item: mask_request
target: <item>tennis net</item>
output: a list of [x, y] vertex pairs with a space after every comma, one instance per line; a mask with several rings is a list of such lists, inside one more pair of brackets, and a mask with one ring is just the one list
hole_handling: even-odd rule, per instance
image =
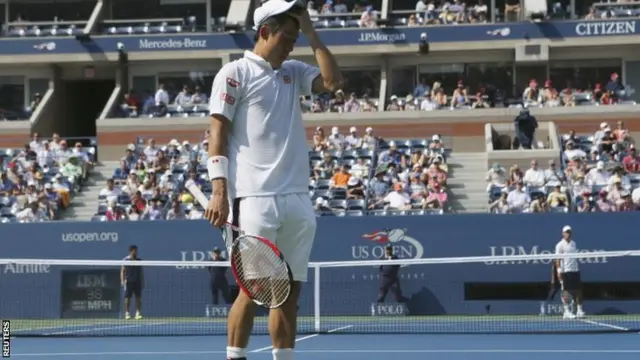
[[[584, 306], [587, 318], [565, 319], [559, 293], [553, 301], [545, 302], [551, 278], [551, 262], [557, 255], [532, 255], [334, 262], [310, 263], [308, 278], [299, 301], [299, 333], [513, 333], [640, 332], [640, 250], [583, 253], [563, 256], [579, 258], [585, 295]], [[220, 262], [139, 261], [28, 259], [0, 259], [0, 317], [11, 320], [12, 336], [122, 336], [225, 335], [228, 307], [221, 292], [218, 305], [214, 305], [209, 269], [228, 266]], [[119, 272], [125, 266], [143, 266], [142, 319], [124, 319], [124, 296]], [[259, 311], [253, 328], [256, 334], [267, 334], [267, 310]], [[401, 294], [381, 271], [397, 265]], [[228, 273], [230, 301], [239, 291]], [[391, 285], [384, 302], [380, 297], [384, 284]], [[135, 315], [133, 300], [130, 314]]]

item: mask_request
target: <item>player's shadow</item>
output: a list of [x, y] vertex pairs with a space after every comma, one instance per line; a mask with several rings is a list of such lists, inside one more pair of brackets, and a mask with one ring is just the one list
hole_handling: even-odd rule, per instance
[[443, 306], [437, 298], [434, 293], [425, 287], [422, 287], [420, 291], [413, 294], [407, 301], [407, 305], [410, 315], [442, 315], [446, 314], [445, 310]]

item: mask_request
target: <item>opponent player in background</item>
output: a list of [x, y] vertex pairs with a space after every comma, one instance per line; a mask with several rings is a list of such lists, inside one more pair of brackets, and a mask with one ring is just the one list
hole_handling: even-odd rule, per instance
[[[568, 319], [581, 318], [585, 316], [582, 306], [582, 287], [581, 278], [579, 270], [579, 263], [577, 258], [572, 258], [568, 259], [556, 259], [558, 276], [561, 286], [563, 299], [564, 313], [563, 317]], [[579, 251], [575, 242], [572, 238], [572, 229], [569, 225], [562, 228], [563, 239], [558, 242], [556, 246], [555, 253], [559, 255], [564, 254], [577, 254]], [[570, 305], [572, 296], [577, 306], [576, 314], [572, 314]]]
[[[269, 326], [273, 347], [273, 360], [292, 360], [296, 334], [296, 309], [301, 283], [307, 281], [308, 263], [316, 228], [315, 214], [308, 193], [308, 180], [309, 168], [307, 140], [298, 98], [315, 93], [340, 90], [343, 80], [334, 58], [315, 32], [304, 3], [299, 1], [269, 0], [254, 11], [255, 46], [253, 51], [246, 51], [243, 58], [225, 65], [215, 77], [210, 98], [211, 123], [210, 128], [208, 171], [213, 188], [213, 193], [204, 215], [214, 226], [221, 227], [227, 220], [249, 234], [268, 238], [279, 248], [291, 269], [294, 282], [290, 296], [283, 306], [270, 312]], [[234, 360], [245, 359], [256, 306], [246, 294], [240, 292], [229, 313], [227, 358]], [[308, 40], [320, 68], [287, 59], [301, 31]]]
[[[135, 297], [135, 319], [138, 320], [142, 319], [141, 308], [141, 297], [144, 281], [143, 271], [141, 266], [123, 266], [121, 270], [121, 282], [124, 289], [124, 293], [125, 319], [127, 320], [131, 319], [130, 310], [130, 301], [132, 297]], [[132, 244], [129, 248], [129, 254], [122, 260], [129, 261], [137, 261], [141, 260], [138, 256], [138, 247]]]
[[[558, 265], [557, 261], [551, 261], [551, 279], [550, 281], [548, 295], [545, 302], [542, 303], [540, 311], [540, 315], [546, 315], [547, 311], [546, 306], [555, 300], [556, 295], [561, 288], [560, 280], [558, 276]], [[561, 293], [561, 299], [564, 303], [564, 297]]]

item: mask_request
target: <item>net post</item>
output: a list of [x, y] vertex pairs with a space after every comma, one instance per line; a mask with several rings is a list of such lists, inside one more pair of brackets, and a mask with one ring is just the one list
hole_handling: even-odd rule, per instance
[[321, 330], [320, 315], [320, 264], [313, 264], [314, 274], [314, 321], [315, 332], [319, 334]]

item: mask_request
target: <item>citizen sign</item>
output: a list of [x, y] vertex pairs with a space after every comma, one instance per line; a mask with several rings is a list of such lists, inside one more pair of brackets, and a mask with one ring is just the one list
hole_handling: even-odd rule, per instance
[[[537, 244], [528, 249], [523, 246], [517, 245], [519, 246], [490, 246], [490, 256], [503, 256], [526, 255], [548, 255], [555, 254], [555, 251], [547, 249], [541, 249]], [[552, 260], [550, 258], [545, 260], [529, 260], [507, 261], [488, 261], [484, 263], [487, 265], [503, 265], [526, 264], [550, 264]], [[607, 257], [597, 257], [595, 258], [578, 259], [580, 263], [599, 264], [607, 264]], [[601, 252], [606, 251], [601, 249], [596, 249], [592, 250], [580, 250], [579, 253], [588, 254], [594, 252]]]
[[582, 22], [577, 24], [575, 28], [576, 34], [580, 36], [614, 35], [635, 34], [636, 32], [636, 21], [613, 21], [599, 22]]

